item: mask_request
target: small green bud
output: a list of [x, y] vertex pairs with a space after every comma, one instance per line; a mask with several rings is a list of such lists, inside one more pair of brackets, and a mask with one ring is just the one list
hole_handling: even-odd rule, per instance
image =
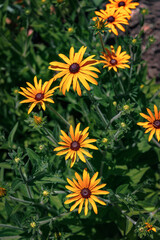
[[103, 143], [107, 143], [108, 141], [108, 139], [107, 138], [103, 138], [102, 141]]
[[48, 196], [49, 194], [50, 193], [46, 190], [43, 191], [43, 196]]
[[126, 126], [126, 125], [123, 121], [121, 124], [122, 129], [123, 128], [127, 127]]
[[123, 108], [125, 110], [129, 110], [130, 106], [129, 108], [129, 105], [124, 105]]
[[117, 102], [115, 101], [114, 100], [113, 105], [116, 107], [117, 106]]
[[34, 228], [36, 227], [36, 223], [35, 222], [31, 222], [30, 225], [33, 229]]
[[137, 43], [137, 39], [133, 39], [132, 42], [132, 44], [136, 44]]
[[20, 158], [17, 157], [13, 160], [17, 163], [20, 161]]
[[44, 147], [44, 145], [40, 145], [39, 148], [41, 151]]

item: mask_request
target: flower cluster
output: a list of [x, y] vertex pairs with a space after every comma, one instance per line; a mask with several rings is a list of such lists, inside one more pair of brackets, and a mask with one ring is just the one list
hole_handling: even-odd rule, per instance
[[[41, 78], [38, 83], [36, 75], [34, 78], [34, 87], [31, 83], [27, 82], [28, 87], [26, 88], [21, 87], [21, 91], [19, 93], [27, 98], [19, 103], [31, 103], [28, 112], [29, 115], [36, 105], [40, 106], [44, 111], [46, 108], [45, 102], [54, 103], [52, 97], [55, 90], [59, 89], [64, 96], [70, 89], [72, 85], [73, 91], [77, 92], [80, 97], [82, 95], [81, 84], [86, 90], [91, 91], [90, 83], [94, 85], [98, 85], [98, 81], [96, 80], [100, 71], [95, 65], [102, 63], [104, 68], [108, 68], [109, 72], [112, 68], [116, 73], [120, 67], [120, 69], [131, 68], [128, 64], [130, 57], [126, 51], [122, 51], [122, 47], [118, 46], [116, 51], [113, 45], [109, 48], [103, 48], [103, 53], [99, 56], [104, 60], [95, 60], [95, 55], [91, 55], [85, 58], [83, 57], [88, 47], [82, 46], [77, 53], [72, 45], [69, 51], [69, 58], [62, 53], [58, 56], [65, 62], [54, 61], [50, 62], [49, 69], [56, 71], [56, 76], [43, 84]], [[106, 186], [106, 184], [99, 185], [101, 179], [97, 179], [98, 175], [97, 171], [90, 179], [90, 176], [86, 169], [83, 170], [83, 179], [76, 171], [75, 174], [76, 179], [71, 180], [67, 178], [69, 185], [65, 186], [71, 192], [65, 197], [70, 198], [64, 202], [67, 204], [74, 203], [70, 209], [72, 212], [78, 205], [78, 213], [81, 213], [83, 206], [85, 215], [88, 215], [88, 206], [91, 205], [96, 215], [98, 212], [96, 202], [105, 205], [107, 204], [95, 195], [106, 195], [110, 193], [100, 189]], [[97, 141], [96, 139], [89, 139], [88, 126], [84, 130], [80, 130], [80, 123], [78, 123], [74, 131], [72, 124], [69, 129], [69, 136], [65, 131], [61, 130], [59, 146], [54, 149], [58, 156], [65, 155], [65, 160], [71, 159], [70, 167], [72, 168], [76, 161], [80, 160], [85, 163], [88, 161], [85, 157], [93, 158], [92, 154], [87, 151], [86, 148], [94, 150], [99, 150], [95, 145], [91, 144]], [[118, 0], [110, 0], [110, 3], [106, 5], [106, 10], [95, 11], [96, 17], [92, 18], [95, 22], [97, 29], [107, 28], [109, 33], [113, 32], [116, 35], [118, 35], [118, 29], [125, 32], [123, 25], [129, 25], [129, 21], [131, 17], [131, 9], [135, 9], [140, 3], [133, 3], [132, 0], [126, 0], [122, 1]], [[148, 120], [148, 122], [139, 122], [137, 124], [147, 129], [145, 133], [150, 132], [149, 139], [150, 142], [155, 132], [158, 142], [160, 139], [160, 111], [154, 105], [155, 115], [154, 117], [152, 113], [147, 107], [148, 116], [140, 112], [141, 116]], [[34, 120], [35, 124], [40, 125], [42, 122], [42, 118], [38, 116], [34, 115]], [[61, 77], [60, 85], [50, 89], [51, 84]], [[146, 224], [147, 231], [155, 230], [152, 226], [147, 223]], [[0, 196], [5, 196], [5, 189], [0, 188]], [[124, 104], [124, 111], [129, 111], [129, 106]], [[43, 196], [49, 195], [49, 191], [43, 191]], [[121, 128], [126, 128], [126, 124], [122, 121]], [[33, 228], [37, 227], [34, 222], [29, 225]], [[104, 138], [101, 142], [107, 143], [108, 139]]]
[[127, 25], [129, 25], [128, 21], [131, 17], [131, 9], [135, 9], [139, 4], [140, 3], [133, 3], [132, 0], [126, 0], [122, 1], [118, 0], [110, 0], [110, 4], [106, 4], [106, 8], [105, 10], [95, 11], [95, 14], [98, 16], [93, 18], [93, 21], [97, 21], [97, 19], [102, 22], [106, 21], [105, 22], [104, 24], [106, 28], [109, 28], [109, 32], [113, 32], [116, 35], [118, 35], [118, 31], [117, 28], [122, 31], [125, 32], [125, 29], [122, 24]]

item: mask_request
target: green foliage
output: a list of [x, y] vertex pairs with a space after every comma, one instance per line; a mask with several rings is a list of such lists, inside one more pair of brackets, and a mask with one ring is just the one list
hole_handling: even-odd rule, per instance
[[[1, 109], [0, 116], [1, 120], [0, 129], [1, 158], [0, 163], [0, 187], [5, 188], [7, 192], [6, 196], [0, 197], [0, 239], [31, 239], [40, 240], [44, 239], [91, 240], [123, 240], [153, 239], [159, 240], [160, 208], [159, 204], [160, 176], [160, 144], [155, 140], [148, 142], [148, 136], [136, 123], [143, 120], [139, 115], [140, 111], [146, 113], [146, 106], [152, 110], [155, 103], [159, 109], [159, 87], [155, 80], [147, 80], [147, 67], [142, 58], [141, 48], [143, 40], [143, 34], [142, 30], [134, 39], [126, 33], [117, 37], [108, 33], [108, 29], [97, 29], [92, 19], [95, 15], [93, 11], [104, 8], [105, 1], [100, 0], [86, 1], [65, 0], [9, 1], [5, 0], [0, 6], [0, 87]], [[53, 103], [54, 113], [48, 107], [43, 113], [36, 107], [28, 117], [28, 104], [19, 104], [22, 99], [19, 93], [20, 87], [24, 87], [26, 82], [32, 83], [35, 75], [44, 82], [53, 77], [54, 71], [48, 70], [49, 62], [54, 61], [61, 61], [57, 54], [62, 53], [68, 56], [70, 47], [74, 46], [76, 52], [83, 46], [88, 46], [84, 58], [95, 54], [95, 59], [99, 59], [103, 51], [98, 32], [101, 32], [105, 47], [109, 48], [113, 44], [117, 50], [118, 45], [131, 56], [130, 64], [132, 68], [119, 70], [117, 75], [114, 71], [110, 71], [101, 64], [97, 65], [101, 72], [98, 79], [98, 86], [90, 84], [91, 91], [89, 92], [82, 87], [82, 97], [78, 96], [72, 89], [64, 96], [58, 89], [53, 96], [54, 104]], [[98, 171], [103, 183], [107, 183], [105, 189], [111, 193], [101, 199], [107, 202], [107, 206], [98, 205], [98, 215], [95, 215], [90, 205], [88, 214], [86, 217], [83, 212], [79, 215], [76, 210], [72, 212], [69, 211], [70, 207], [64, 204], [65, 197], [68, 192], [65, 187], [67, 183], [66, 178], [74, 178], [75, 171], [81, 175], [85, 167], [91, 175]], [[63, 156], [57, 156], [53, 150], [60, 140], [61, 129], [68, 133], [68, 127], [64, 119], [74, 127], [80, 122], [82, 130], [89, 126], [89, 138], [96, 138], [99, 151], [89, 150], [94, 158], [87, 158], [89, 165], [79, 161], [70, 170], [70, 159], [66, 162]], [[150, 36], [145, 47], [145, 52], [155, 40], [154, 36]], [[147, 231], [145, 227], [146, 222], [150, 223], [157, 231]], [[141, 22], [143, 26], [145, 13], [142, 8]], [[59, 85], [61, 79], [57, 79], [53, 84]], [[41, 118], [40, 122], [35, 121], [35, 116]], [[123, 87], [121, 89], [119, 79]]]

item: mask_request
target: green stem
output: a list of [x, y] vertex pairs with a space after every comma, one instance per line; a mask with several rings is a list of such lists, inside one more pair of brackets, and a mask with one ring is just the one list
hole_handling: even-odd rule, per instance
[[23, 174], [21, 166], [20, 165], [19, 170], [20, 174], [23, 181], [26, 187], [27, 192], [30, 199], [31, 198], [32, 200], [32, 195], [29, 187]]
[[96, 104], [96, 108], [97, 112], [105, 126], [105, 128], [108, 127], [108, 124], [105, 118], [98, 105], [99, 104]]
[[[58, 216], [48, 219], [47, 220], [39, 221], [39, 225], [43, 225], [48, 223], [52, 221], [54, 221], [58, 219], [71, 213], [71, 212], [66, 212], [68, 213], [63, 213]], [[76, 212], [79, 210], [76, 209], [72, 211], [72, 212]]]
[[154, 137], [153, 136], [152, 140], [160, 149], [160, 144], [158, 143]]
[[0, 181], [3, 182], [4, 178], [4, 167], [1, 167], [0, 176]]
[[125, 91], [121, 80], [118, 74], [117, 72], [117, 74], [118, 80], [123, 93], [125, 96]]
[[[56, 213], [57, 215], [57, 213], [54, 209], [47, 206], [41, 203], [31, 202], [33, 201], [27, 201], [22, 199], [16, 198], [12, 196], [9, 196], [11, 200], [12, 200], [23, 203], [23, 204], [27, 204], [40, 207], [41, 208], [45, 209], [54, 214]], [[56, 191], [55, 192], [56, 194]], [[59, 195], [59, 192], [58, 193]]]
[[101, 44], [102, 48], [104, 53], [106, 53], [106, 52], [103, 40], [102, 35], [100, 32], [98, 32]]
[[48, 104], [48, 108], [58, 117], [66, 124], [69, 129], [70, 125], [66, 120], [65, 120], [61, 114], [60, 114], [53, 108], [49, 105]]
[[33, 202], [24, 200], [22, 199], [16, 198], [12, 196], [9, 196], [11, 200], [18, 201], [16, 202], [21, 202], [25, 204], [35, 204]]
[[18, 227], [10, 225], [2, 224], [0, 224], [0, 227], [6, 228], [10, 228], [19, 230], [23, 230], [23, 228]]
[[92, 171], [93, 174], [94, 172], [94, 170], [92, 165], [86, 158], [86, 163], [88, 168]]
[[112, 85], [115, 95], [116, 96], [118, 96], [118, 94], [116, 90], [114, 82], [112, 76], [111, 71], [108, 71], [109, 73], [110, 78]]
[[104, 116], [99, 107], [97, 102], [95, 101], [90, 92], [88, 92], [89, 94], [90, 99], [93, 104], [95, 107], [100, 118], [104, 124], [106, 129], [107, 126], [108, 128], [108, 124]]
[[160, 92], [160, 89], [156, 91], [156, 92], [150, 100], [151, 103], [159, 94]]
[[[43, 127], [43, 129], [46, 135], [47, 134], [48, 134], [47, 137], [49, 140], [53, 142], [55, 146], [58, 146], [58, 142], [57, 141], [54, 137], [48, 130], [47, 128]], [[49, 136], [48, 137], [48, 135], [49, 135]]]
[[111, 119], [109, 123], [110, 124], [114, 121], [118, 119], [120, 116], [121, 118], [121, 115], [123, 111], [121, 111]]

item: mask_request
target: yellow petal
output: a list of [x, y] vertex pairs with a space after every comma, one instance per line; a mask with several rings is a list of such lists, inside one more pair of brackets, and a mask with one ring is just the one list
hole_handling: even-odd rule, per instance
[[159, 119], [159, 115], [158, 117], [159, 113], [158, 115], [158, 109], [156, 105], [154, 105], [155, 118], [158, 119]]
[[70, 209], [70, 211], [72, 211], [82, 202], [82, 198], [77, 201], [76, 202]]
[[36, 105], [38, 103], [35, 102], [33, 103], [32, 103], [28, 111], [28, 114], [30, 114], [30, 113]]
[[148, 140], [148, 141], [152, 141], [151, 140], [155, 132], [155, 129], [153, 129], [150, 133]]
[[96, 215], [98, 212], [97, 207], [95, 203], [92, 198], [89, 198], [89, 201], [91, 204]]
[[85, 217], [88, 213], [88, 199], [85, 199], [85, 210], [84, 208]]
[[81, 213], [84, 201], [84, 200], [83, 198], [79, 206], [78, 211], [79, 215]]

